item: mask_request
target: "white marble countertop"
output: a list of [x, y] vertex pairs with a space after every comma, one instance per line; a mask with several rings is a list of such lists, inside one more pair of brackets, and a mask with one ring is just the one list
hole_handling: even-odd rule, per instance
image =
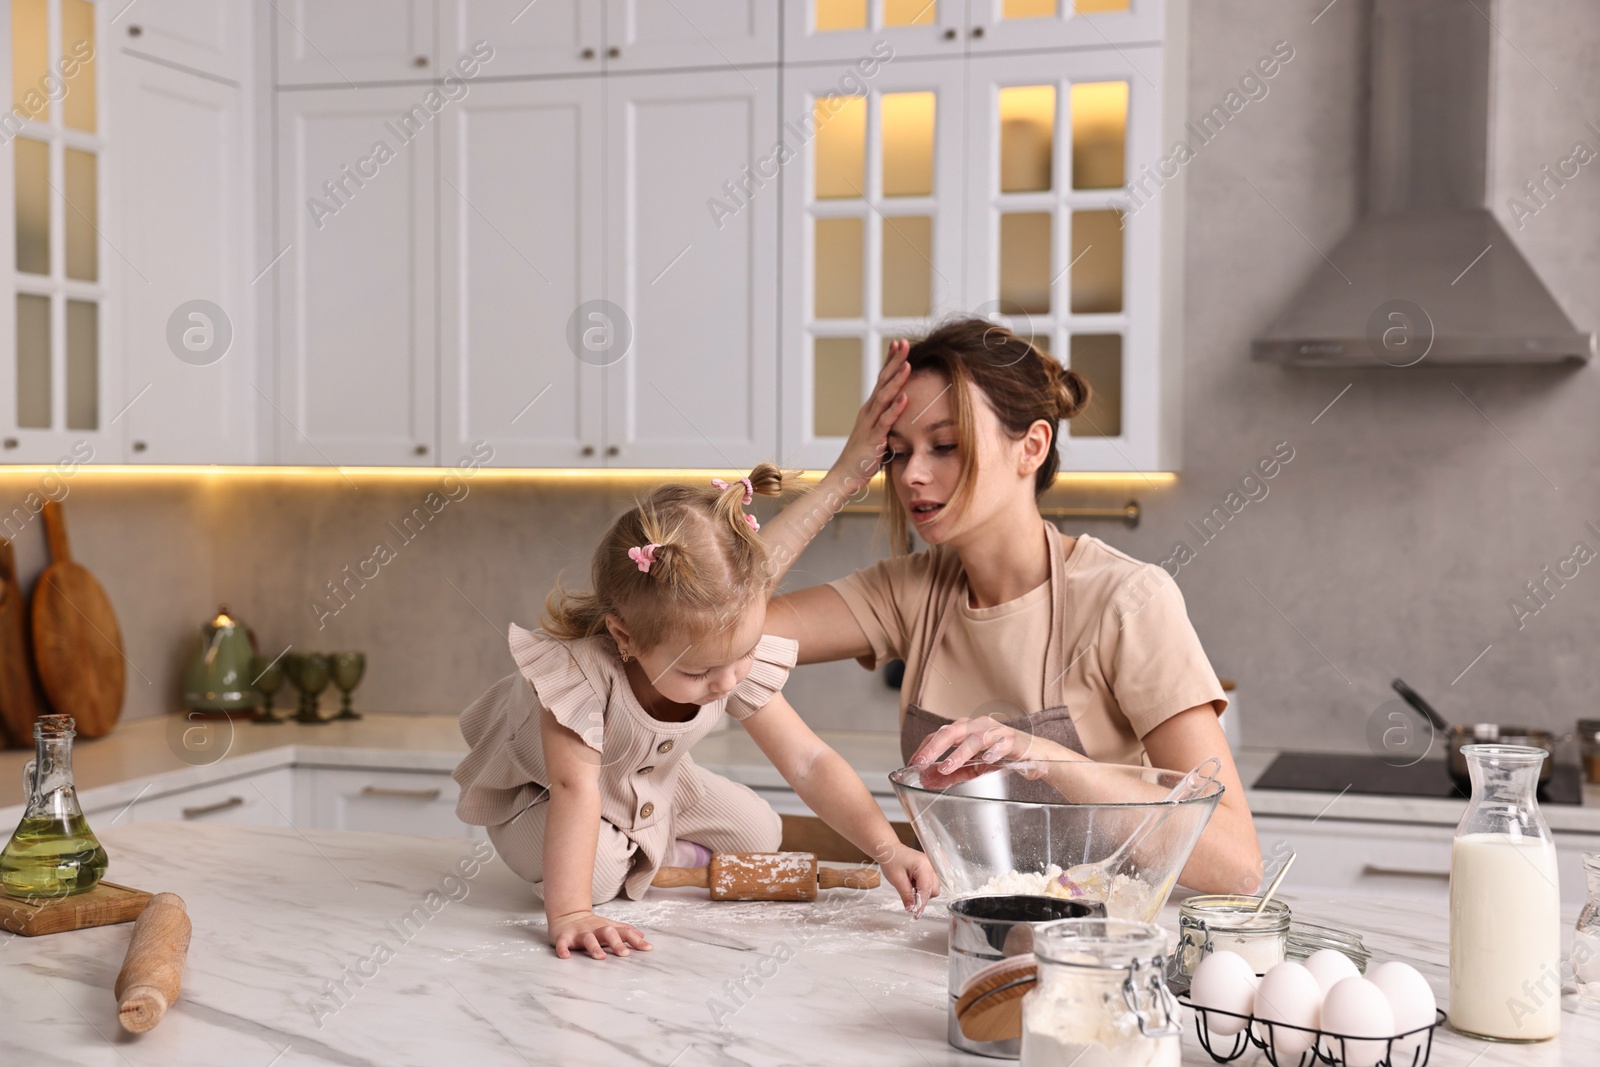
[[[661, 891], [602, 910], [644, 927], [656, 950], [626, 959], [557, 961], [546, 945], [542, 917], [526, 885], [489, 855], [487, 843], [396, 836], [152, 822], [104, 832], [114, 881], [184, 896], [195, 927], [181, 998], [155, 1030], [136, 1038], [118, 1030], [112, 989], [132, 929], [125, 925], [26, 939], [1, 933], [6, 1062], [97, 1067], [266, 1067], [469, 1064], [656, 1065], [995, 1064], [954, 1050], [946, 1042], [945, 913], [936, 903], [920, 921], [909, 919], [889, 890], [829, 894], [816, 904], [713, 904], [694, 890]], [[1299, 915], [1358, 929], [1379, 958], [1405, 958], [1419, 967], [1442, 998], [1446, 988], [1445, 916], [1426, 903], [1290, 898]], [[1443, 1030], [1436, 1040], [1431, 1067], [1588, 1067], [1600, 1046], [1600, 1008], [1566, 995], [1560, 1038], [1534, 1046], [1490, 1045]], [[1185, 1067], [1209, 1064], [1190, 1031], [1185, 1040]], [[739, 1003], [727, 991], [742, 977], [751, 993]], [[487, 861], [464, 878], [475, 848]], [[1253, 1052], [1236, 1062], [1252, 1067], [1265, 1061]]]
[[[107, 737], [74, 745], [74, 769], [81, 799], [88, 810], [125, 805], [155, 780], [150, 796], [282, 766], [354, 767], [443, 772], [452, 770], [466, 750], [453, 716], [368, 713], [363, 720], [311, 726], [291, 723], [275, 726], [210, 721], [203, 728], [213, 731], [203, 749], [184, 748], [182, 733], [196, 726], [178, 714], [123, 723]], [[1455, 826], [1467, 807], [1463, 800], [1246, 789], [1255, 815]], [[787, 788], [786, 783], [743, 730], [735, 727], [712, 734], [697, 745], [692, 756], [700, 765], [752, 787]], [[849, 761], [876, 795], [893, 795], [886, 777], [901, 764], [897, 737], [879, 733], [824, 732], [820, 735]], [[1600, 787], [1585, 787], [1583, 807], [1546, 804], [1541, 809], [1553, 830], [1600, 834]], [[0, 751], [0, 821], [16, 818], [22, 798], [21, 771], [32, 750]], [[1277, 753], [1271, 750], [1247, 749], [1236, 756], [1244, 782], [1254, 781]]]

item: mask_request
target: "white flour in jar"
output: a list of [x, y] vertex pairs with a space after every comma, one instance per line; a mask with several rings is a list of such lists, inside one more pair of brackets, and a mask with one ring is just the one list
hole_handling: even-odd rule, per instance
[[1060, 981], [1047, 993], [1037, 988], [1026, 996], [1023, 1009], [1024, 1023], [1019, 1067], [1181, 1067], [1181, 1038], [1177, 1035], [1154, 1038], [1140, 1034], [1136, 1017], [1119, 1002], [1113, 1004], [1105, 991]]

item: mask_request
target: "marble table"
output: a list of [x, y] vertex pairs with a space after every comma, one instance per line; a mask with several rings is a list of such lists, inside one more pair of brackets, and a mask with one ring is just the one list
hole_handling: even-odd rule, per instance
[[[606, 909], [647, 929], [656, 951], [626, 959], [558, 961], [547, 949], [538, 903], [481, 841], [152, 822], [106, 831], [112, 880], [185, 897], [196, 928], [181, 1000], [155, 1030], [136, 1038], [120, 1033], [111, 991], [132, 928], [120, 926], [27, 939], [0, 933], [0, 1063], [140, 1067], [295, 1067], [299, 1065], [585, 1065], [994, 1064], [952, 1049], [945, 1043], [944, 912], [937, 905], [913, 922], [888, 890], [829, 894], [817, 904], [712, 904], [697, 890], [668, 891]], [[1409, 958], [1444, 992], [1445, 920], [1438, 908], [1419, 903], [1294, 899], [1297, 914], [1361, 930], [1379, 958]], [[1492, 1046], [1444, 1031], [1435, 1045], [1434, 1067], [1600, 1064], [1600, 1008], [1565, 996], [1562, 1037], [1538, 1046]], [[1184, 1065], [1210, 1063], [1191, 1035], [1186, 1040]]]

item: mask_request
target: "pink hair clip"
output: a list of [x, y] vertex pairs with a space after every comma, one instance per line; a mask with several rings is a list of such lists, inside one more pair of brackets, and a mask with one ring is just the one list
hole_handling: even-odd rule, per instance
[[652, 543], [640, 547], [636, 547], [628, 549], [628, 555], [637, 565], [640, 572], [648, 573], [655, 560], [655, 551], [662, 546]]
[[[737, 480], [744, 485], [744, 491], [742, 503], [745, 507], [753, 502], [753, 485], [748, 476]], [[712, 484], [718, 491], [726, 491], [733, 484], [718, 478], [712, 478]]]
[[754, 532], [759, 532], [760, 528], [760, 525], [755, 516], [751, 514], [745, 513], [744, 519]]

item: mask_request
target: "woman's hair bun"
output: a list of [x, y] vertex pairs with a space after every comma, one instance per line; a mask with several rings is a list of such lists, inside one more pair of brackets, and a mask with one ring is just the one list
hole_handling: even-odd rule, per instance
[[1065, 421], [1077, 416], [1088, 406], [1092, 393], [1088, 379], [1071, 369], [1061, 368], [1052, 383], [1057, 403], [1059, 419]]

